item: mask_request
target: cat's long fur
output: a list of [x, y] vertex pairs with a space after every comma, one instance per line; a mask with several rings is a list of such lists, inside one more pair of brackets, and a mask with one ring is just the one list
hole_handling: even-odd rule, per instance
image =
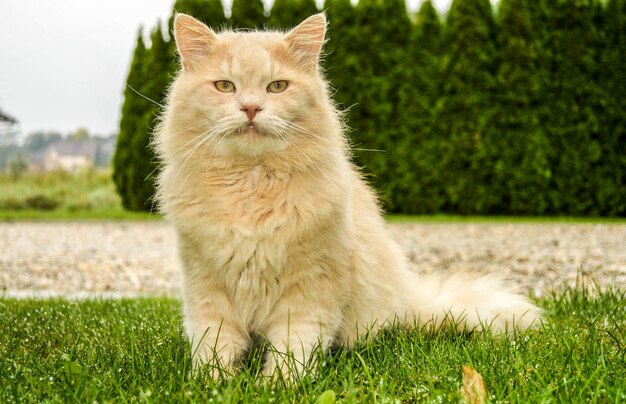
[[[314, 15], [289, 32], [223, 32], [218, 34], [191, 17], [179, 13], [174, 27], [182, 68], [171, 89], [168, 103], [155, 138], [164, 167], [159, 180], [158, 199], [162, 210], [178, 230], [180, 255], [184, 266], [184, 298], [185, 328], [196, 349], [195, 363], [220, 364], [234, 370], [242, 353], [249, 348], [252, 334], [261, 334], [280, 352], [292, 352], [297, 362], [306, 363], [319, 342], [323, 349], [337, 343], [349, 347], [361, 334], [391, 322], [441, 325], [447, 316], [470, 330], [488, 323], [495, 332], [526, 328], [539, 317], [540, 311], [523, 296], [512, 293], [494, 278], [460, 274], [444, 279], [418, 276], [407, 269], [404, 255], [388, 233], [375, 195], [351, 162], [339, 115], [328, 94], [328, 88], [317, 64], [324, 39], [326, 22], [323, 14]], [[284, 80], [288, 87], [281, 93], [269, 92], [268, 84]], [[233, 92], [220, 92], [214, 83], [225, 79], [233, 84]], [[285, 371], [279, 361], [269, 360], [263, 372]], [[252, 122], [247, 115], [254, 109]]]

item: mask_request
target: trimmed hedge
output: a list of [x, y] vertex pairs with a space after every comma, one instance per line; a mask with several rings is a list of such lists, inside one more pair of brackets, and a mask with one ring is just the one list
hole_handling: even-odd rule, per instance
[[[346, 112], [356, 164], [362, 166], [370, 182], [378, 189], [386, 209], [393, 213], [426, 214], [626, 216], [626, 50], [626, 0], [501, 0], [495, 11], [488, 0], [454, 0], [444, 23], [428, 0], [415, 15], [409, 15], [402, 0], [360, 0], [354, 7], [349, 0], [327, 0], [323, 6], [330, 20], [325, 67], [327, 76], [335, 90], [335, 100]], [[157, 108], [126, 88], [115, 166], [115, 179], [127, 209], [149, 209], [153, 184], [149, 177], [141, 186], [140, 176], [155, 170], [153, 153], [147, 149], [149, 139]], [[252, 3], [234, 0], [231, 20], [226, 20], [220, 0], [177, 0], [175, 10], [192, 14], [212, 26], [288, 28], [315, 11], [313, 0], [275, 0], [268, 18], [262, 11], [260, 0]], [[152, 46], [146, 49], [140, 35], [127, 83], [159, 102], [176, 66], [172, 40], [166, 48], [153, 39]], [[139, 76], [136, 71], [152, 72]]]

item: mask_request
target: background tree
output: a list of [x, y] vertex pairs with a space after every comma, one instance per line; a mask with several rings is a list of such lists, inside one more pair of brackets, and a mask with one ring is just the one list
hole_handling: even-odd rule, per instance
[[68, 139], [72, 140], [81, 141], [86, 140], [90, 138], [90, 135], [88, 129], [83, 127], [79, 127], [79, 128], [72, 132], [73, 133], [68, 134]]
[[495, 87], [494, 69], [495, 44], [494, 37], [494, 24], [491, 6], [488, 0], [453, 0], [448, 16], [444, 37], [444, 60], [443, 60], [441, 97], [434, 112], [433, 135], [440, 139], [442, 157], [437, 171], [441, 173], [441, 180], [444, 185], [448, 203], [442, 208], [448, 212], [463, 213], [488, 213], [488, 209], [495, 204], [489, 188], [491, 181], [489, 173], [481, 173], [481, 164], [484, 151], [484, 135], [489, 118], [488, 112]]
[[[324, 48], [324, 56], [323, 64], [327, 78], [334, 90], [333, 97], [340, 109], [347, 110], [354, 105], [358, 88], [354, 80], [360, 70], [359, 50], [356, 41], [360, 33], [356, 26], [356, 13], [349, 0], [326, 0], [324, 4], [328, 19], [327, 42]], [[350, 110], [346, 112], [347, 120], [352, 121]]]
[[142, 29], [140, 29], [137, 36], [137, 40], [124, 91], [124, 101], [122, 107], [122, 114], [115, 152], [113, 159], [113, 178], [124, 207], [130, 210], [135, 210], [131, 199], [134, 191], [131, 187], [130, 178], [133, 174], [134, 166], [134, 159], [132, 148], [134, 138], [141, 135], [145, 128], [142, 121], [145, 114], [150, 108], [149, 102], [136, 92], [142, 89], [146, 60], [146, 49], [142, 34]]
[[421, 6], [416, 16], [412, 37], [407, 49], [406, 59], [403, 63], [405, 68], [400, 79], [398, 119], [401, 124], [402, 135], [397, 146], [399, 154], [396, 175], [398, 179], [393, 198], [398, 210], [406, 213], [419, 214], [439, 212], [445, 201], [440, 172], [436, 171], [442, 156], [438, 137], [432, 132], [433, 111], [439, 97], [440, 86], [442, 25], [431, 1], [427, 0]]
[[397, 119], [399, 109], [406, 107], [400, 104], [399, 92], [406, 69], [407, 46], [410, 42], [412, 26], [403, 0], [360, 0], [356, 6], [356, 34], [353, 39], [358, 55], [357, 75], [351, 79], [356, 87], [351, 101], [354, 105], [349, 114], [352, 130], [352, 141], [355, 147], [354, 156], [356, 162], [372, 175], [368, 179], [378, 190], [384, 204], [390, 211], [397, 211], [398, 207], [394, 205], [392, 196], [397, 185], [398, 142], [402, 132], [402, 123]]
[[[412, 25], [402, 0], [360, 0], [354, 7], [349, 0], [326, 0], [324, 5], [329, 21], [324, 67], [339, 109], [344, 110], [355, 159], [371, 183], [378, 189], [388, 211], [403, 213], [626, 215], [626, 81], [625, 0], [501, 0], [496, 25], [489, 0], [454, 0], [444, 25], [440, 22], [430, 1], [424, 1]], [[114, 165], [114, 178], [126, 208], [150, 209], [155, 164], [149, 141], [159, 108], [127, 87]], [[128, 77], [129, 86], [162, 105], [164, 94], [178, 68], [173, 41], [157, 29], [153, 30], [150, 49], [146, 49], [140, 34]], [[289, 28], [316, 11], [313, 0], [275, 0], [268, 25]], [[225, 23], [221, 0], [176, 0], [175, 11], [189, 13], [217, 30]], [[266, 20], [261, 1], [248, 2], [234, 0], [230, 24], [236, 27], [261, 27]]]
[[602, 19], [597, 20], [602, 35], [598, 47], [598, 57], [596, 57], [596, 80], [602, 92], [597, 114], [600, 128], [598, 141], [601, 149], [601, 158], [599, 166], [595, 168], [593, 182], [597, 184], [597, 204], [603, 208], [599, 213], [612, 216], [617, 215], [626, 216], [626, 101], [624, 97], [626, 90], [626, 1], [622, 0], [609, 0], [605, 9], [600, 10]]
[[[190, 15], [204, 23], [216, 31], [223, 29], [227, 25], [223, 7], [221, 0], [177, 0], [174, 4], [172, 15], [169, 21], [169, 33], [173, 32], [174, 17], [176, 13], [182, 13]], [[169, 50], [172, 60], [168, 71], [164, 72], [171, 80], [175, 75], [179, 68], [179, 64], [176, 58], [176, 46], [173, 34], [168, 42], [170, 50]]]
[[139, 38], [133, 62], [127, 81], [128, 85], [122, 112], [122, 117], [114, 161], [114, 179], [125, 208], [133, 211], [149, 210], [153, 208], [153, 198], [155, 186], [155, 180], [158, 173], [158, 163], [151, 142], [155, 121], [163, 103], [170, 78], [167, 74], [172, 63], [171, 48], [163, 36], [161, 25], [157, 24], [151, 35], [151, 46], [147, 50], [143, 44], [143, 40]]
[[[154, 194], [155, 180], [158, 173], [158, 163], [151, 142], [156, 118], [165, 102], [165, 94], [178, 68], [175, 58], [175, 44], [172, 37], [165, 37], [159, 22], [151, 34], [151, 46], [147, 49], [140, 31], [127, 80], [127, 86], [124, 91], [124, 101], [116, 150], [113, 161], [114, 168], [113, 177], [125, 208], [131, 210], [150, 210], [154, 208], [152, 198]], [[188, 13], [217, 29], [224, 25], [225, 19], [221, 0], [177, 0], [169, 24], [171, 30], [174, 12]]]
[[63, 138], [61, 134], [56, 132], [44, 132], [39, 131], [29, 134], [26, 138], [24, 144], [24, 148], [26, 152], [31, 153], [35, 153], [39, 152], [44, 151], [47, 147]]
[[13, 181], [17, 181], [27, 172], [29, 165], [29, 161], [23, 153], [18, 153], [13, 155], [8, 159], [7, 164], [8, 171], [10, 176]]
[[489, 180], [492, 205], [487, 208], [492, 213], [519, 214], [523, 213], [544, 214], [548, 208], [546, 193], [549, 187], [550, 173], [549, 159], [550, 147], [547, 137], [539, 128], [538, 111], [536, 107], [541, 99], [539, 83], [537, 76], [537, 57], [534, 47], [533, 32], [527, 0], [502, 0], [500, 4], [497, 40], [497, 91], [494, 95], [492, 106], [491, 119], [485, 132], [484, 153], [481, 167], [484, 172], [479, 181]]
[[287, 29], [295, 26], [310, 16], [318, 12], [316, 5], [314, 0], [274, 0], [268, 20], [268, 26], [271, 28]]
[[229, 22], [232, 28], [252, 28], [250, 29], [262, 28], [266, 20], [264, 12], [264, 8], [262, 0], [233, 0], [231, 10], [231, 17]]
[[[183, 13], [190, 15], [199, 20], [215, 30], [219, 30], [225, 23], [225, 17], [223, 7], [221, 0], [176, 0], [174, 4], [174, 12]], [[171, 31], [172, 24], [170, 22], [170, 33]]]
[[542, 101], [545, 113], [541, 120], [543, 130], [550, 140], [551, 148], [554, 152], [551, 157], [551, 185], [547, 194], [554, 213], [570, 215], [578, 215], [588, 212], [597, 214], [596, 186], [593, 182], [591, 175], [596, 166], [601, 163], [602, 152], [598, 141], [599, 127], [595, 110], [599, 95], [597, 86], [594, 82], [594, 74], [596, 33], [593, 24], [594, 11], [592, 0], [544, 0], [543, 9], [545, 13], [545, 35], [540, 66], [544, 71], [543, 94]]
[[140, 124], [140, 129], [133, 138], [131, 143], [132, 159], [129, 180], [129, 185], [132, 190], [130, 197], [132, 210], [142, 210], [151, 211], [154, 207], [153, 199], [155, 188], [155, 183], [158, 172], [158, 161], [154, 150], [151, 144], [153, 131], [160, 111], [165, 102], [165, 95], [170, 82], [170, 77], [166, 74], [170, 69], [172, 62], [171, 48], [165, 39], [161, 28], [161, 24], [157, 24], [150, 37], [151, 45], [146, 54], [146, 62], [143, 66], [143, 77], [151, 77], [151, 80], [143, 80], [140, 93], [149, 100], [148, 107], [141, 117]]

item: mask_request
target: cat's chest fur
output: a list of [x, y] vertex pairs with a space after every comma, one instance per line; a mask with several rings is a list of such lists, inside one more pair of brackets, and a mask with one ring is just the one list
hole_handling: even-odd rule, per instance
[[214, 209], [213, 214], [217, 213], [220, 217], [213, 217], [214, 223], [218, 226], [228, 227], [255, 238], [275, 237], [277, 232], [289, 221], [294, 202], [293, 194], [291, 189], [293, 180], [289, 173], [270, 170], [259, 164], [249, 169], [227, 173], [218, 174], [218, 178], [209, 179], [210, 188], [206, 203]]
[[255, 318], [265, 318], [270, 314], [259, 312], [270, 308], [279, 299], [289, 281], [290, 274], [289, 263], [291, 251], [303, 232], [315, 230], [308, 229], [307, 217], [322, 215], [331, 208], [328, 202], [319, 202], [315, 205], [311, 204], [310, 196], [313, 191], [297, 174], [269, 169], [259, 164], [247, 170], [236, 170], [206, 176], [202, 201], [206, 213], [197, 224], [202, 234], [195, 239], [200, 241], [200, 247], [207, 260], [206, 270], [211, 272], [224, 286], [245, 322], [254, 328]]
[[302, 172], [271, 169], [261, 165], [254, 165], [249, 167], [213, 170], [207, 171], [194, 178], [172, 205], [173, 216], [181, 229], [197, 243], [215, 271], [231, 273], [248, 269], [250, 273], [261, 272], [265, 273], [282, 271], [291, 245], [298, 244], [298, 240], [316, 231], [316, 227], [338, 209], [343, 194], [328, 191], [333, 188], [323, 176]]

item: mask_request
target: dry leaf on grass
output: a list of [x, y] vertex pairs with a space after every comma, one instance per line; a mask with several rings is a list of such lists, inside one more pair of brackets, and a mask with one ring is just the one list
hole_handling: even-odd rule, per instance
[[486, 402], [487, 394], [482, 376], [469, 366], [463, 366], [463, 375], [462, 386], [460, 391], [464, 403], [475, 404], [482, 404]]

